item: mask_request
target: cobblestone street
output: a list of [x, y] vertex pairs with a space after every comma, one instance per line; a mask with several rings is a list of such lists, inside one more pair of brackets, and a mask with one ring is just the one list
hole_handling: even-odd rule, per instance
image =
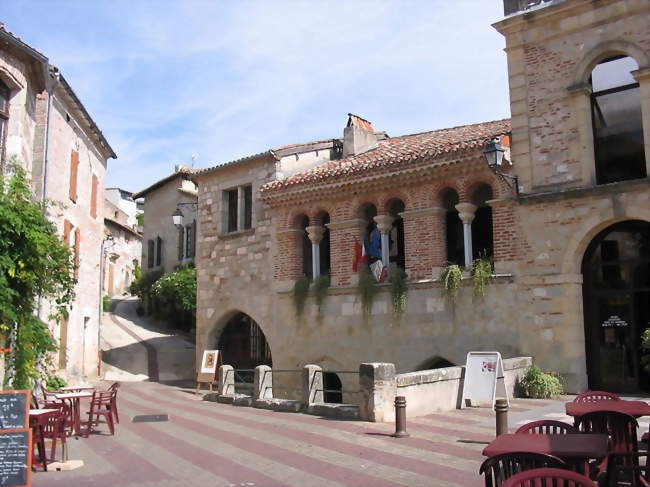
[[[446, 412], [409, 421], [410, 438], [394, 439], [389, 436], [394, 430], [394, 425], [362, 422], [347, 422], [294, 413], [281, 413], [201, 401], [190, 388], [147, 382], [122, 383], [119, 398], [120, 423], [114, 437], [109, 436], [105, 424], [100, 426], [100, 433], [87, 439], [70, 440], [70, 459], [84, 459], [85, 466], [75, 471], [34, 473], [35, 487], [108, 486], [266, 486], [478, 486], [483, 484], [477, 470], [482, 460], [481, 451], [494, 436], [493, 414], [488, 408]], [[514, 400], [511, 405], [510, 422], [511, 429], [520, 423], [545, 417], [563, 419], [563, 401]], [[131, 423], [133, 416], [142, 414], [169, 414], [169, 422]]]

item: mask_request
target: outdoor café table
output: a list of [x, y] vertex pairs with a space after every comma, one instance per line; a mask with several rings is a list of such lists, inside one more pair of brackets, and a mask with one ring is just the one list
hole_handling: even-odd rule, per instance
[[55, 397], [59, 400], [65, 401], [69, 403], [72, 412], [73, 426], [73, 431], [76, 436], [81, 436], [80, 405], [80, 398], [88, 398], [93, 396], [93, 393], [89, 392], [71, 392], [69, 393], [56, 394]]
[[87, 386], [70, 386], [62, 387], [60, 390], [64, 392], [74, 392], [91, 391], [95, 389], [93, 386], [85, 385]]
[[602, 411], [614, 411], [628, 414], [636, 418], [644, 416], [650, 416], [650, 405], [643, 401], [631, 401], [621, 400], [619, 401], [575, 402], [570, 402], [566, 403], [565, 407], [567, 415], [577, 418], [585, 414]]
[[579, 465], [591, 459], [598, 459], [603, 458], [607, 455], [608, 441], [608, 436], [603, 434], [592, 434], [583, 433], [579, 434], [504, 434], [499, 436], [488, 445], [483, 451], [483, 455], [489, 457], [501, 454], [517, 452], [525, 452], [547, 454], [555, 456], [572, 464]]
[[[30, 409], [29, 414], [29, 423], [32, 430], [38, 430], [38, 435], [33, 434], [32, 437], [38, 436], [38, 444], [35, 444], [39, 452], [41, 463], [39, 463], [33, 460], [33, 465], [42, 465], [45, 471], [47, 471], [47, 456], [45, 448], [44, 435], [44, 427], [46, 422], [46, 418], [50, 415], [58, 412], [58, 409]], [[32, 448], [32, 458], [34, 457]]]

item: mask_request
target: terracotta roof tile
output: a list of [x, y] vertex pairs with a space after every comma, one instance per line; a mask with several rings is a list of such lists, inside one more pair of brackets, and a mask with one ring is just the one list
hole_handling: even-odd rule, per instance
[[511, 131], [510, 118], [495, 121], [449, 128], [379, 140], [379, 147], [364, 153], [329, 162], [281, 181], [270, 182], [261, 188], [261, 192], [273, 192], [295, 186], [322, 182], [345, 176], [363, 175], [375, 171], [387, 172], [403, 166], [415, 164], [425, 157], [428, 159], [454, 152], [460, 152], [484, 146], [486, 142], [494, 137], [506, 134]]

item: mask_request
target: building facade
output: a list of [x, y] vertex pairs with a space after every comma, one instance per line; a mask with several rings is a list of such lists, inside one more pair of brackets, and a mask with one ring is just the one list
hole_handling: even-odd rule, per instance
[[[506, 37], [512, 119], [391, 138], [376, 132], [368, 121], [351, 115], [342, 139], [333, 139], [329, 152], [309, 155], [310, 167], [300, 166], [301, 153], [288, 158], [274, 151], [200, 172], [194, 178], [199, 186], [199, 216], [197, 349], [221, 348], [226, 362], [242, 369], [266, 362], [281, 370], [294, 370], [312, 362], [327, 371], [355, 371], [361, 362], [393, 362], [400, 373], [464, 362], [467, 351], [498, 350], [505, 357], [531, 355], [542, 368], [562, 374], [569, 392], [598, 388], [628, 392], [650, 389], [650, 381], [640, 365], [640, 340], [649, 323], [650, 211], [647, 152], [650, 142], [650, 4], [637, 0], [505, 2], [506, 18], [494, 26]], [[482, 256], [493, 261], [493, 274], [483, 295], [473, 293], [471, 277], [465, 274], [457, 296], [451, 299], [444, 272], [452, 262], [466, 267]], [[371, 264], [380, 262], [389, 276], [378, 286], [369, 310], [361, 296], [364, 264], [358, 262], [358, 247], [363, 243]], [[296, 281], [329, 275], [329, 286], [324, 293], [311, 286], [301, 313], [296, 305]], [[246, 208], [246, 186], [251, 186], [251, 227], [233, 217]], [[408, 275], [406, 297], [391, 290], [400, 267]], [[346, 374], [330, 379], [346, 389]]]
[[[0, 25], [0, 94], [2, 108], [0, 116], [1, 152], [3, 170], [12, 159], [26, 169], [31, 178], [35, 197], [58, 204], [49, 206], [48, 216], [57, 226], [67, 244], [73, 247], [77, 266], [75, 296], [67, 320], [49, 323], [50, 329], [60, 344], [59, 366], [70, 378], [97, 375], [99, 363], [99, 331], [101, 311], [100, 256], [104, 237], [103, 228], [104, 200], [102, 195], [108, 160], [117, 156], [67, 81], [57, 68], [49, 63], [45, 57]], [[49, 314], [49, 303], [42, 301], [39, 305], [39, 315], [47, 323]]]

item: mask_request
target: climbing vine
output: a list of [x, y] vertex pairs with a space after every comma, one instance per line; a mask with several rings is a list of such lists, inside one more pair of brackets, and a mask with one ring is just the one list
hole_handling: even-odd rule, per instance
[[48, 205], [34, 200], [29, 183], [25, 172], [13, 158], [5, 175], [0, 174], [0, 338], [3, 346], [10, 345], [13, 350], [8, 358], [6, 381], [15, 389], [29, 388], [32, 380], [44, 377], [47, 372], [39, 364], [44, 363], [49, 353], [58, 348], [47, 326], [38, 316], [39, 297], [49, 300], [52, 305], [51, 319], [66, 319], [68, 308], [74, 296], [74, 259], [70, 249], [57, 234], [55, 225], [46, 217]]
[[462, 283], [463, 268], [459, 265], [449, 263], [443, 270], [441, 274], [441, 278], [445, 295], [453, 301], [457, 296]]
[[366, 269], [362, 269], [359, 275], [359, 281], [357, 289], [357, 295], [361, 302], [364, 319], [368, 320], [372, 313], [372, 307], [376, 296], [380, 290], [373, 275]]
[[318, 311], [320, 317], [322, 307], [328, 295], [328, 291], [330, 286], [330, 276], [327, 274], [323, 274], [318, 277], [313, 283], [313, 288], [314, 296]]
[[306, 302], [309, 292], [310, 285], [311, 283], [308, 277], [303, 276], [295, 282], [293, 292], [293, 299], [294, 307], [296, 312], [296, 316], [299, 318], [303, 315]]
[[473, 262], [472, 277], [474, 296], [481, 298], [485, 297], [487, 287], [492, 277], [492, 260], [488, 258], [480, 258], [482, 259], [477, 259]]
[[401, 318], [406, 309], [408, 286], [408, 279], [405, 270], [395, 265], [391, 270], [391, 300], [393, 313], [398, 323], [401, 321]]

